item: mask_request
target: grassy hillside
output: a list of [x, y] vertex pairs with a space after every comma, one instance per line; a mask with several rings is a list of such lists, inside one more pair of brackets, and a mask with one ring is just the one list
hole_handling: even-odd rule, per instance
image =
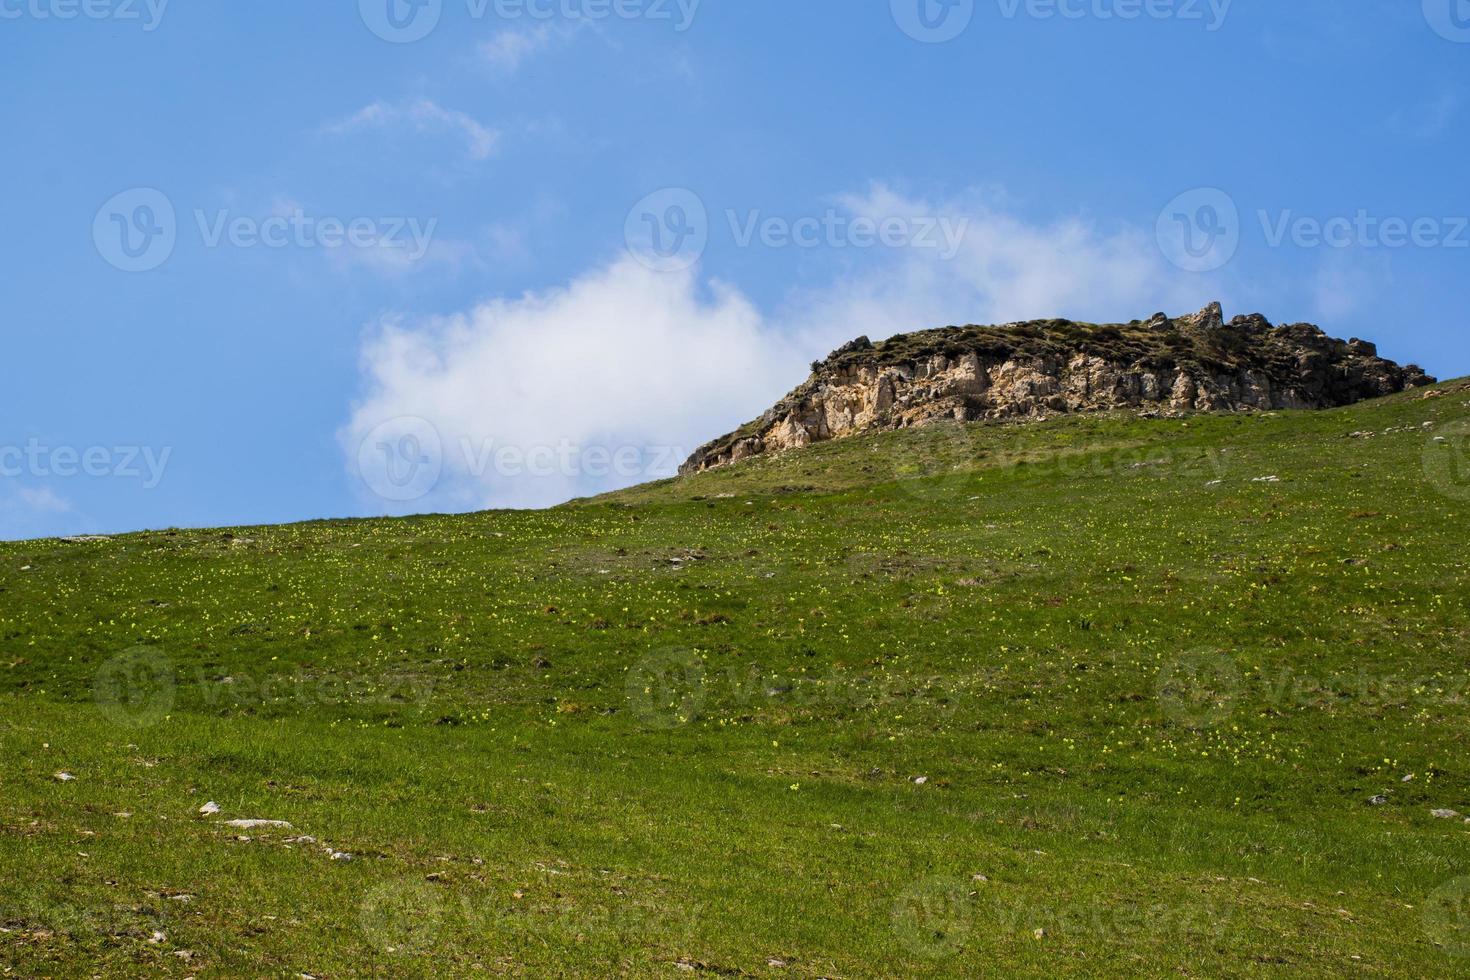
[[[1333, 412], [1159, 420], [1067, 417], [1029, 426], [948, 426], [848, 440], [546, 511], [0, 544], [0, 961], [20, 975], [298, 976], [570, 975], [819, 977], [978, 976], [1464, 975], [1470, 968], [1470, 823], [1431, 810], [1470, 811], [1470, 385], [1463, 382]], [[228, 827], [240, 818], [289, 821], [290, 827]]]

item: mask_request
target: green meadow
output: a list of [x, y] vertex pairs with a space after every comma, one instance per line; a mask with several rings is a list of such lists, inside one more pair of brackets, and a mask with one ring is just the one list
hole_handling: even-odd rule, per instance
[[1103, 414], [1008, 425], [946, 425], [844, 440], [546, 510], [0, 543], [0, 967], [10, 976], [531, 977], [1470, 976], [1470, 645], [1470, 383], [1458, 382], [1334, 411], [1155, 419]]

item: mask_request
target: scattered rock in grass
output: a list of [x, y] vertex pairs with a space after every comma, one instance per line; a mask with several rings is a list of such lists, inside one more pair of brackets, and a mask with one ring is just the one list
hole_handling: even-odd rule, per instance
[[55, 779], [62, 782], [74, 781], [76, 778], [73, 774], [63, 771], [53, 775]]
[[1273, 475], [1255, 478], [1251, 481], [1254, 483], [1277, 483], [1281, 482], [1279, 476]]
[[972, 881], [983, 883], [988, 883], [990, 879], [985, 875], [980, 873], [972, 874]]
[[1444, 808], [1431, 809], [1431, 816], [1438, 819], [1453, 819], [1461, 816], [1458, 812], [1452, 809]]
[[199, 808], [198, 812], [202, 815], [208, 816], [216, 814], [220, 812], [220, 807], [215, 801], [209, 801]]
[[286, 821], [262, 819], [236, 819], [224, 822], [226, 826], [246, 830], [265, 827], [270, 828], [291, 828], [292, 824]]
[[925, 785], [928, 781], [929, 777], [925, 776], [917, 776], [912, 779], [915, 785]]
[[1033, 938], [1036, 940], [1042, 940], [1046, 935], [1046, 930], [1043, 928], [1037, 928], [1033, 933]]
[[1388, 801], [1388, 797], [1380, 794], [1372, 797], [1367, 801], [1370, 806], [1378, 806], [1386, 804]]
[[767, 966], [774, 968], [783, 968], [787, 965], [785, 961], [778, 958], [769, 958], [767, 962]]
[[336, 861], [349, 861], [353, 860], [353, 855], [349, 853], [337, 851], [333, 850], [330, 855], [331, 860]]
[[167, 941], [167, 934], [158, 930], [154, 930], [151, 935], [148, 941], [150, 944], [157, 945]]
[[1401, 782], [1406, 783], [1410, 782], [1415, 778], [1415, 774], [1411, 773], [1402, 777]]

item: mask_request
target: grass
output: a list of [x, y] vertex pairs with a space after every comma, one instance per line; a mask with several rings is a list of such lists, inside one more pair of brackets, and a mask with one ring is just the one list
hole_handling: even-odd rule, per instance
[[[942, 426], [840, 441], [545, 511], [129, 535], [93, 541], [0, 544], [0, 963], [16, 975], [953, 977], [1014, 976], [1452, 975], [1470, 972], [1470, 825], [1429, 811], [1470, 809], [1470, 560], [1464, 537], [1470, 510], [1470, 385], [1460, 382], [1335, 411], [1159, 420], [1096, 415], [1025, 425]], [[231, 829], [233, 818], [285, 819], [291, 828]]]

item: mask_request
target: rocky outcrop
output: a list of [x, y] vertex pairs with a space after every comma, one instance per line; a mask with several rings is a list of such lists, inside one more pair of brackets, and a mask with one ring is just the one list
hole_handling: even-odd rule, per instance
[[777, 452], [869, 431], [903, 428], [943, 420], [1037, 418], [1056, 413], [1133, 409], [1145, 414], [1180, 415], [1193, 412], [1326, 408], [1434, 383], [1421, 369], [1383, 360], [1369, 342], [1335, 340], [1310, 323], [1275, 327], [1259, 314], [1226, 321], [1216, 302], [1193, 316], [1171, 318], [1163, 314], [1126, 324], [1097, 325], [1061, 320], [944, 329], [901, 335], [876, 345], [861, 337], [813, 365], [811, 377], [755, 421], [695, 451], [680, 472], [695, 472], [765, 453]]

